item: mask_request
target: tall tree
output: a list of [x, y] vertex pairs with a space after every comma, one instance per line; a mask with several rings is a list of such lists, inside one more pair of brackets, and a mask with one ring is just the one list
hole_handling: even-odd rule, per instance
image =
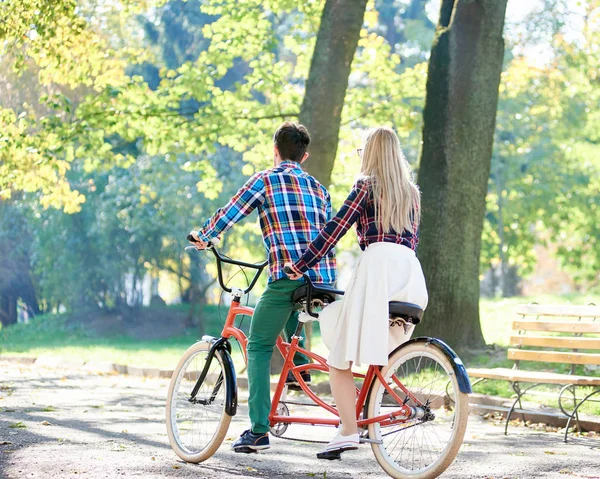
[[329, 185], [338, 146], [340, 124], [352, 61], [359, 41], [367, 0], [327, 0], [323, 12], [300, 113], [299, 121], [307, 127], [312, 137], [312, 142], [309, 148], [312, 158], [307, 161], [308, 169], [323, 185]]
[[420, 255], [428, 286], [430, 300], [422, 330], [433, 333], [457, 347], [482, 345], [484, 341], [479, 321], [479, 257], [494, 134], [499, 85], [504, 51], [503, 30], [507, 0], [443, 0], [441, 7], [440, 17], [429, 64], [423, 131], [423, 144], [420, 161], [419, 182], [422, 192], [422, 218]]

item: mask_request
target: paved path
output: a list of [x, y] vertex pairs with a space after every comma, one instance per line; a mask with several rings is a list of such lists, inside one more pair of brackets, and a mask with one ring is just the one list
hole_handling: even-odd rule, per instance
[[[194, 465], [181, 462], [170, 449], [164, 423], [164, 405], [168, 381], [121, 375], [99, 375], [76, 371], [50, 369], [0, 362], [0, 478], [114, 478], [118, 477], [222, 479], [259, 477], [268, 478], [385, 478], [367, 445], [346, 455], [342, 461], [320, 461], [314, 457], [320, 445], [273, 439], [269, 452], [250, 455], [234, 454], [229, 448], [232, 440], [247, 426], [245, 402], [232, 424], [226, 442], [212, 459], [202, 464]], [[558, 433], [542, 433], [519, 427], [512, 428], [509, 436], [504, 437], [502, 427], [475, 415], [471, 415], [464, 445], [458, 457], [442, 478], [508, 478], [512, 479], [547, 478], [600, 478], [600, 439], [575, 438], [565, 445]], [[333, 429], [310, 428], [309, 432], [297, 430], [297, 435], [322, 433], [325, 440], [333, 435]]]

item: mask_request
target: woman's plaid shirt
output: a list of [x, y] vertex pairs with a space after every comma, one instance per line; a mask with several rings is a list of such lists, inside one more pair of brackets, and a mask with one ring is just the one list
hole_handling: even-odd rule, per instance
[[[263, 238], [269, 261], [269, 282], [288, 277], [283, 271], [284, 263], [297, 261], [308, 246], [316, 237], [331, 217], [331, 205], [329, 193], [318, 181], [301, 169], [298, 163], [287, 161], [272, 169], [259, 172], [250, 178], [228, 203], [211, 217], [198, 232], [200, 239], [206, 241], [223, 233], [255, 209], [258, 211]], [[334, 251], [330, 249], [314, 266], [308, 273], [312, 281], [320, 283], [333, 283], [336, 278], [336, 264]]]
[[368, 180], [363, 178], [356, 182], [342, 207], [337, 214], [326, 226], [309, 246], [302, 256], [294, 265], [297, 270], [303, 272], [309, 269], [331, 250], [339, 240], [353, 224], [357, 223], [356, 229], [360, 247], [363, 251], [368, 245], [377, 242], [389, 242], [403, 245], [415, 251], [418, 243], [417, 223], [413, 222], [413, 228], [414, 234], [407, 230], [399, 234], [394, 231], [382, 232], [376, 220], [375, 205]]

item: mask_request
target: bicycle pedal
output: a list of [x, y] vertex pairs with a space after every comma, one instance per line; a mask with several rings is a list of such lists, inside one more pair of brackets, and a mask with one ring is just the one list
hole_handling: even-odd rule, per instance
[[383, 444], [383, 441], [381, 440], [371, 439], [367, 437], [360, 437], [359, 440], [360, 443], [377, 444]]
[[331, 452], [323, 452], [317, 453], [317, 458], [319, 459], [334, 460], [341, 460], [341, 452], [335, 451]]

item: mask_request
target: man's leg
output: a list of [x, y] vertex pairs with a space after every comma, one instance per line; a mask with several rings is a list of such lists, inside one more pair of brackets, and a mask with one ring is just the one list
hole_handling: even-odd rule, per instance
[[267, 433], [270, 427], [268, 417], [271, 408], [270, 389], [270, 361], [277, 338], [286, 324], [293, 310], [292, 293], [302, 283], [286, 279], [281, 279], [268, 285], [257, 305], [252, 319], [249, 336], [248, 351], [249, 411], [252, 427], [252, 433], [259, 434]]

